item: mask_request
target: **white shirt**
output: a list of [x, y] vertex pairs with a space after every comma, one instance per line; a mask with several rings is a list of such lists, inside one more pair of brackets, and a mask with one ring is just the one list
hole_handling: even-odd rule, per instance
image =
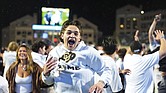
[[[158, 82], [161, 81], [162, 77], [160, 71], [159, 70], [159, 66], [160, 68], [159, 64], [155, 64], [153, 68], [151, 69], [153, 69], [152, 72], [154, 81], [155, 82], [151, 85], [153, 89], [155, 87], [155, 89], [154, 89], [156, 93], [158, 93], [158, 88], [157, 90], [158, 86]], [[150, 51], [152, 51], [156, 49], [156, 48], [161, 46], [160, 45], [154, 38], [152, 42], [150, 42], [149, 47]], [[152, 93], [151, 91], [150, 93]], [[154, 86], [154, 85], [155, 85], [156, 86]]]
[[159, 62], [159, 52], [155, 52], [155, 53], [147, 55], [141, 56], [142, 55], [132, 54], [134, 55], [127, 54], [124, 59], [124, 69], [129, 69], [131, 70], [131, 74], [129, 75], [125, 75], [126, 81], [126, 86], [125, 93], [149, 93], [147, 92], [151, 85], [153, 80], [151, 69], [153, 66]]
[[149, 44], [149, 48], [151, 52], [152, 51], [158, 47], [160, 46], [160, 43], [159, 45], [155, 39], [153, 42]]
[[[87, 47], [83, 41], [80, 42], [80, 43], [74, 51], [70, 51], [76, 55], [68, 62], [63, 62], [61, 59], [60, 62], [66, 64], [66, 66], [70, 66], [72, 67], [77, 66], [81, 69], [76, 70], [70, 69], [66, 69], [59, 74], [60, 75], [54, 78], [53, 76], [47, 77], [46, 78], [43, 74], [42, 77], [43, 81], [47, 84], [49, 84], [49, 85], [54, 83], [55, 87], [55, 91], [58, 93], [88, 93], [90, 87], [95, 84], [94, 77], [95, 73], [98, 73], [103, 81], [107, 84], [110, 80], [110, 69], [107, 67], [106, 66], [97, 50], [95, 48], [88, 46]], [[63, 44], [58, 46], [57, 46], [52, 50], [51, 50], [49, 54], [48, 59], [53, 56], [54, 57], [55, 57], [58, 59], [62, 57], [66, 52], [69, 52], [69, 50], [65, 48]]]
[[0, 76], [0, 93], [8, 93], [8, 82], [4, 77]]
[[[118, 73], [119, 71], [120, 70], [124, 70], [124, 66], [123, 63], [122, 58], [120, 58], [116, 61], [116, 65], [118, 69]], [[123, 89], [125, 89], [126, 85], [126, 81], [124, 76], [123, 84], [124, 83]]]
[[16, 81], [15, 92], [18, 93], [28, 93], [32, 92], [32, 74], [24, 78], [23, 78], [19, 76], [17, 75], [19, 74], [16, 74], [15, 83]]
[[47, 55], [43, 55], [35, 52], [31, 52], [33, 61], [38, 64], [42, 69], [44, 65], [45, 64]]
[[4, 72], [3, 76], [6, 77], [6, 73], [11, 64], [16, 61], [16, 51], [8, 51], [10, 52], [5, 52], [3, 56], [3, 62], [5, 65]]
[[121, 79], [119, 75], [119, 71], [118, 73], [119, 70], [118, 70], [115, 62], [114, 59], [109, 56], [105, 55], [103, 55], [102, 58], [105, 62], [106, 63], [106, 67], [107, 66], [111, 69], [111, 73], [109, 75], [110, 79], [109, 83], [109, 87], [106, 89], [105, 93], [108, 93], [117, 92], [121, 90], [122, 90], [122, 86]]
[[120, 58], [116, 61], [116, 65], [119, 71], [119, 68], [121, 70], [125, 69], [124, 68], [122, 60], [122, 58]]

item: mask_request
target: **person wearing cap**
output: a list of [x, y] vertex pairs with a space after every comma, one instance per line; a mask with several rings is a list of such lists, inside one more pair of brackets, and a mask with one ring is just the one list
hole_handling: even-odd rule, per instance
[[156, 53], [148, 54], [143, 56], [141, 55], [142, 49], [142, 45], [139, 41], [138, 36], [138, 31], [135, 36], [135, 40], [130, 44], [130, 48], [131, 52], [130, 56], [128, 56], [126, 55], [124, 59], [124, 68], [126, 69], [130, 69], [131, 71], [132, 72], [128, 75], [125, 75], [126, 81], [126, 86], [125, 93], [151, 93], [148, 90], [150, 87], [153, 80], [153, 78], [151, 76], [151, 68], [156, 64], [158, 64], [161, 59], [166, 56], [166, 41], [164, 37], [164, 31], [158, 30], [156, 30], [155, 33], [158, 38], [159, 38], [160, 42], [160, 47], [159, 51], [155, 52]]

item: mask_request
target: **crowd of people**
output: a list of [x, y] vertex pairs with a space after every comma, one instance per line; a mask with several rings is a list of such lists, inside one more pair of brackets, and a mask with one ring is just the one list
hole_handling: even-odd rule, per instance
[[155, 15], [155, 16], [155, 17], [150, 27], [148, 32], [149, 42], [149, 52], [145, 52], [144, 48], [142, 44], [139, 40], [139, 34], [141, 31], [137, 30], [133, 36], [133, 41], [129, 46], [129, 48], [124, 48], [118, 45], [115, 39], [109, 36], [104, 38], [103, 39], [100, 46], [97, 45], [94, 47], [84, 44], [86, 43], [82, 40], [82, 36], [83, 30], [81, 24], [78, 20], [68, 20], [64, 22], [59, 36], [60, 38], [60, 43], [56, 45], [48, 39], [38, 40], [36, 41], [30, 46], [26, 44], [18, 44], [14, 41], [10, 42], [6, 50], [3, 50], [1, 53], [2, 62], [4, 67], [0, 77], [0, 93], [166, 93], [166, 47], [166, 41], [164, 31], [155, 29], [157, 22], [161, 21], [161, 14]]

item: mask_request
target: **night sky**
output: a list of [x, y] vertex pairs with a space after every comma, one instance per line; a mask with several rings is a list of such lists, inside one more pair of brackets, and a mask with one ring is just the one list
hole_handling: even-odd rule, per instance
[[166, 9], [165, 1], [163, 0], [1, 0], [0, 3], [0, 26], [1, 28], [7, 26], [8, 26], [9, 22], [11, 22], [15, 20], [28, 14], [32, 14], [35, 12], [40, 13], [40, 10], [42, 6], [57, 7], [66, 7], [70, 8], [70, 18], [73, 14], [77, 14], [79, 18], [80, 17], [83, 17], [90, 21], [98, 26], [99, 30], [104, 32], [102, 33], [105, 35], [112, 34], [114, 29], [115, 29], [115, 17], [116, 9], [117, 9], [124, 6], [128, 4], [135, 5], [133, 6], [139, 7], [141, 4], [145, 12], [147, 11], [161, 9]]

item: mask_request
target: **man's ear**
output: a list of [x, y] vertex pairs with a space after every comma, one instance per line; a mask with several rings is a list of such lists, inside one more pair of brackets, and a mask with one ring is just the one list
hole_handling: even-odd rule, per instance
[[60, 37], [62, 40], [64, 38], [64, 34], [61, 34]]
[[38, 51], [38, 53], [42, 53], [42, 48], [40, 47]]
[[81, 35], [80, 38], [79, 42], [82, 41]]

